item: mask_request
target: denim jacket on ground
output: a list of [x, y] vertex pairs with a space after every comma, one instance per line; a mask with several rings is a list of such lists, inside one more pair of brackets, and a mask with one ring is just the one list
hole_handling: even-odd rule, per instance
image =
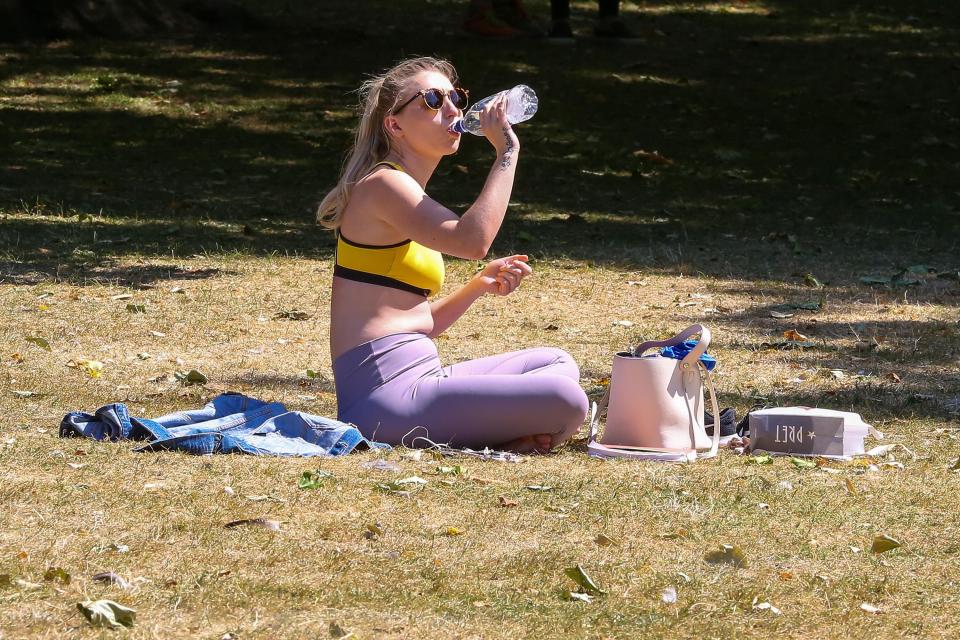
[[145, 440], [149, 443], [135, 451], [174, 450], [194, 454], [236, 453], [273, 456], [335, 456], [349, 453], [357, 448], [390, 448], [385, 444], [369, 441], [353, 426], [333, 419], [299, 412], [289, 412], [282, 403], [269, 403], [240, 394], [228, 393], [215, 397], [201, 409], [171, 413], [155, 419], [130, 417], [126, 404], [116, 403], [103, 406], [92, 415], [80, 412], [69, 413], [62, 420], [59, 432], [61, 437], [84, 437], [99, 440]]

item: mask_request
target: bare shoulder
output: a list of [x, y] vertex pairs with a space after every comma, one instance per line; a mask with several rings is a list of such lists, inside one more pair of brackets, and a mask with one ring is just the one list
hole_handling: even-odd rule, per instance
[[383, 205], [389, 206], [394, 203], [399, 204], [407, 202], [420, 200], [424, 194], [423, 190], [413, 178], [404, 172], [392, 169], [380, 169], [361, 179], [354, 188], [354, 195], [366, 199], [381, 200]]
[[351, 192], [349, 203], [343, 215], [341, 229], [344, 235], [355, 241], [373, 244], [388, 244], [405, 240], [407, 237], [399, 237], [396, 226], [393, 221], [397, 218], [398, 213], [423, 198], [423, 192], [418, 183], [409, 176], [400, 171], [384, 169], [372, 173], [358, 181]]

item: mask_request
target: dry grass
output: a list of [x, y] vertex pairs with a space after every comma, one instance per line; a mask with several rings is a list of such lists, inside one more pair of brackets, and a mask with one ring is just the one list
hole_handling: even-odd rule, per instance
[[[395, 474], [364, 468], [372, 453], [327, 461], [187, 457], [177, 454], [133, 454], [129, 445], [57, 440], [56, 425], [63, 412], [123, 399], [141, 416], [198, 405], [221, 389], [238, 390], [314, 413], [332, 414], [336, 409], [330, 381], [306, 379], [307, 367], [330, 375], [325, 322], [330, 268], [329, 261], [238, 256], [120, 262], [112, 267], [151, 267], [210, 275], [204, 279], [170, 277], [146, 289], [48, 282], [3, 288], [3, 354], [2, 501], [7, 517], [0, 529], [0, 572], [43, 585], [37, 592], [6, 587], [1, 617], [6, 637], [85, 637], [91, 634], [73, 606], [84, 597], [109, 597], [139, 609], [133, 637], [324, 637], [332, 620], [361, 637], [584, 637], [769, 635], [856, 637], [901, 634], [948, 638], [956, 629], [957, 475], [946, 468], [959, 449], [943, 428], [944, 368], [913, 348], [928, 342], [957, 347], [955, 311], [941, 302], [902, 303], [902, 294], [863, 292], [831, 296], [827, 309], [797, 321], [766, 318], [770, 303], [810, 296], [803, 286], [595, 268], [560, 259], [537, 264], [537, 276], [511, 299], [485, 299], [438, 343], [447, 362], [538, 344], [564, 345], [580, 360], [587, 390], [599, 391], [613, 352], [644, 337], [661, 336], [701, 319], [714, 329], [723, 400], [742, 409], [755, 397], [781, 403], [810, 398], [819, 405], [858, 410], [919, 457], [899, 457], [904, 469], [840, 463], [805, 472], [782, 460], [763, 468], [732, 454], [686, 468], [589, 460], [576, 442], [566, 452], [513, 465], [464, 461], [465, 476], [438, 475], [436, 460], [415, 461], [389, 454], [403, 469]], [[607, 593], [588, 605], [566, 599], [573, 585], [562, 570], [580, 562]], [[808, 353], [755, 350], [786, 327], [797, 327], [824, 345]], [[379, 493], [376, 482], [416, 473], [429, 482], [412, 500]], [[738, 544], [749, 557], [745, 569], [707, 565], [702, 555], [722, 543]], [[189, 389], [156, 377], [194, 367], [211, 377], [207, 389]], [[282, 520], [281, 532], [222, 528], [226, 522], [255, 516]], [[132, 593], [94, 583], [89, 577], [105, 569], [141, 581]], [[297, 477], [317, 466], [334, 474], [323, 490], [299, 491]], [[874, 536], [884, 533], [903, 541], [903, 548], [877, 557], [868, 551]], [[876, 335], [883, 346], [853, 357], [855, 323], [868, 325], [860, 339]], [[97, 380], [65, 364], [83, 357], [105, 362]], [[48, 567], [62, 567], [74, 577], [69, 586], [43, 581]], [[472, 264], [451, 263], [449, 287], [469, 276]], [[273, 319], [291, 308], [312, 314], [306, 322]], [[51, 353], [23, 340], [26, 334], [49, 339]], [[753, 608], [755, 598], [780, 608], [781, 615]], [[661, 602], [667, 587], [677, 589], [677, 604]], [[384, 534], [368, 540], [363, 532], [377, 522]], [[821, 372], [841, 366], [849, 374], [841, 380]], [[603, 548], [593, 540], [601, 532], [617, 542]], [[863, 601], [881, 607], [880, 615], [860, 611]], [[123, 554], [101, 549], [110, 543], [130, 546]], [[931, 393], [936, 398], [907, 402], [913, 393]], [[35, 391], [36, 397], [15, 398], [13, 389]], [[143, 304], [147, 313], [129, 313], [126, 304]], [[618, 318], [637, 321], [631, 329], [612, 324]], [[515, 508], [500, 507], [499, 495], [518, 502]], [[899, 372], [903, 383], [887, 382], [886, 372]], [[528, 485], [553, 486], [550, 492], [527, 490]], [[11, 346], [24, 360], [11, 361]]]
[[[332, 638], [331, 622], [360, 638], [747, 637], [956, 637], [958, 630], [958, 482], [960, 386], [960, 284], [926, 273], [918, 286], [865, 286], [859, 278], [921, 264], [957, 273], [955, 105], [948, 81], [958, 35], [942, 5], [891, 2], [883, 9], [764, 3], [623, 3], [645, 39], [627, 50], [585, 40], [571, 49], [505, 42], [501, 57], [456, 33], [462, 2], [434, 2], [422, 22], [420, 0], [376, 1], [386, 27], [365, 40], [356, 34], [374, 29], [343, 1], [292, 10], [306, 28], [280, 41], [259, 36], [206, 42], [70, 43], [0, 49], [0, 119], [15, 151], [0, 164], [0, 639], [112, 637], [90, 628], [74, 607], [85, 598], [111, 598], [139, 611], [131, 638]], [[606, 384], [613, 352], [701, 321], [713, 329], [721, 403], [742, 413], [757, 403], [804, 404], [856, 411], [917, 456], [837, 464], [802, 471], [783, 458], [763, 467], [733, 453], [685, 467], [592, 460], [580, 439], [559, 453], [514, 465], [464, 460], [464, 475], [438, 474], [439, 460], [385, 454], [401, 471], [375, 471], [370, 453], [323, 461], [131, 453], [131, 445], [57, 439], [62, 414], [120, 400], [145, 417], [197, 406], [224, 390], [240, 391], [316, 414], [336, 413], [326, 335], [332, 242], [310, 223], [309, 205], [337, 168], [356, 78], [423, 44], [425, 32], [480, 94], [516, 79], [542, 90], [544, 111], [523, 129], [524, 153], [515, 199], [494, 253], [529, 252], [537, 274], [509, 299], [483, 299], [437, 343], [447, 363], [540, 344], [565, 347], [581, 365], [583, 387], [596, 400]], [[470, 142], [430, 185], [437, 198], [459, 208], [478, 190], [490, 158], [483, 145]], [[590, 603], [571, 601], [565, 569], [580, 563], [607, 593]], [[429, 481], [412, 499], [381, 493], [375, 484], [415, 474]], [[748, 561], [740, 568], [708, 565], [703, 556], [723, 543], [740, 545]], [[791, 328], [809, 336], [814, 348], [786, 351], [764, 348]], [[300, 473], [319, 468], [334, 474], [321, 490], [298, 490]], [[255, 516], [281, 520], [280, 532], [222, 525]], [[205, 387], [182, 387], [170, 374], [195, 368], [210, 377]], [[823, 300], [824, 307], [774, 319], [776, 305]], [[447, 290], [470, 277], [473, 263], [449, 261]], [[108, 569], [136, 584], [128, 592], [90, 579]], [[879, 555], [869, 550], [880, 533], [901, 540], [902, 548]], [[83, 358], [104, 363], [98, 379], [69, 363]], [[586, 31], [590, 3], [575, 3], [575, 29]], [[71, 574], [69, 585], [43, 577], [52, 566]], [[308, 314], [306, 321], [278, 318], [293, 309]], [[807, 273], [825, 284], [823, 290], [803, 284]], [[48, 340], [49, 352], [26, 338]]]

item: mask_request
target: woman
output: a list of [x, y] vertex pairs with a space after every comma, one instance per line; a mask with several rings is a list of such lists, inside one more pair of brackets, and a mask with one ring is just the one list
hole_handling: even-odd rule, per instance
[[353, 148], [336, 187], [325, 197], [318, 210], [318, 222], [338, 233], [331, 305], [331, 351], [340, 420], [356, 424], [368, 439], [412, 446], [417, 435], [458, 447], [510, 449], [519, 452], [545, 452], [571, 437], [580, 428], [587, 410], [587, 399], [579, 384], [579, 369], [567, 352], [551, 348], [528, 349], [442, 367], [432, 338], [449, 328], [480, 296], [511, 294], [532, 271], [524, 254], [494, 260], [467, 283], [446, 297], [429, 300], [443, 285], [443, 253], [471, 260], [484, 259], [502, 224], [512, 189], [520, 145], [506, 118], [504, 99], [492, 101], [480, 115], [485, 135], [496, 151], [496, 158], [479, 197], [461, 218], [428, 196], [424, 189], [441, 159], [458, 151], [461, 136], [450, 129], [466, 105], [466, 91], [456, 86], [456, 71], [447, 61], [419, 57], [404, 61], [361, 86], [362, 113]]

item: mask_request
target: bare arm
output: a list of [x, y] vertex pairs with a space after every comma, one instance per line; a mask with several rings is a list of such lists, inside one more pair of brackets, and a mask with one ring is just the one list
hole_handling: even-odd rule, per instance
[[497, 151], [496, 158], [479, 196], [461, 217], [428, 196], [412, 177], [398, 172], [379, 172], [372, 177], [370, 187], [383, 193], [372, 195], [385, 205], [378, 209], [378, 216], [401, 235], [445, 254], [468, 259], [481, 259], [487, 254], [502, 224], [512, 191], [520, 145], [517, 137], [506, 119], [505, 99], [490, 102], [481, 115], [485, 135]]
[[532, 269], [527, 263], [528, 255], [513, 255], [491, 261], [484, 269], [471, 278], [468, 283], [453, 293], [430, 304], [434, 327], [429, 336], [434, 338], [442, 333], [461, 317], [474, 302], [485, 294], [508, 295], [519, 287], [523, 279], [532, 273]]
[[464, 214], [459, 223], [460, 233], [472, 240], [471, 244], [482, 248], [482, 252], [477, 258], [483, 258], [492, 244], [500, 228], [508, 206], [515, 176], [517, 157], [519, 153], [519, 142], [508, 124], [497, 123], [501, 127], [504, 140], [503, 150], [498, 150], [497, 159], [489, 173], [483, 189], [475, 202]]
[[430, 308], [433, 318], [433, 330], [428, 334], [430, 338], [435, 338], [442, 333], [459, 319], [475, 301], [484, 295], [484, 285], [472, 278], [468, 283], [449, 295], [432, 302]]

